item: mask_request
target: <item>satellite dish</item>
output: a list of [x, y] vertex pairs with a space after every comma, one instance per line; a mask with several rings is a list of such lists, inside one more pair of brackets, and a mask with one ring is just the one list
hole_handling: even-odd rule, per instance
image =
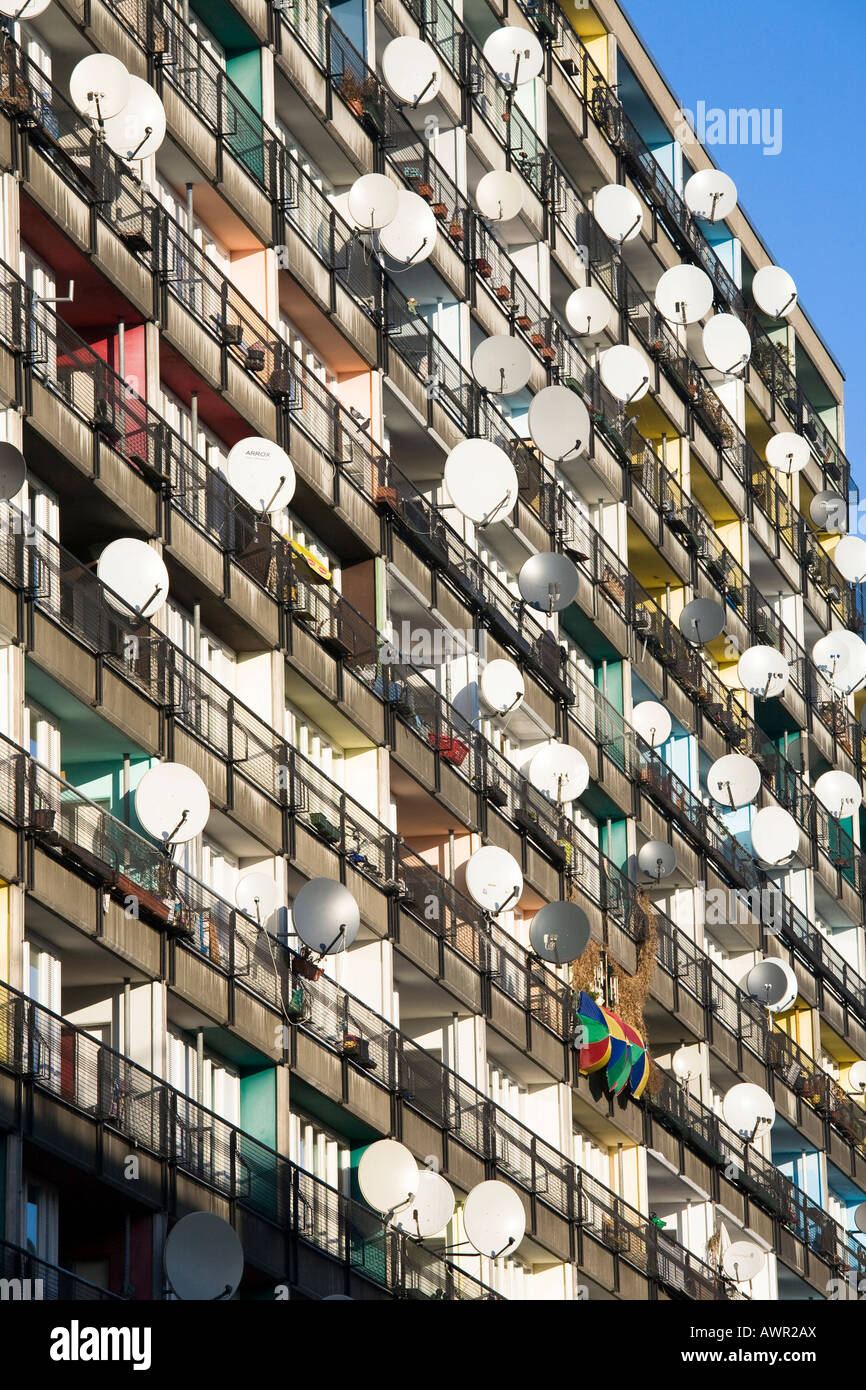
[[533, 357], [528, 347], [521, 339], [506, 335], [493, 335], [479, 344], [472, 356], [472, 372], [477, 382], [486, 390], [495, 394], [508, 395], [523, 389], [529, 380], [533, 365]]
[[757, 812], [752, 821], [750, 830], [753, 853], [760, 862], [769, 867], [785, 867], [790, 863], [799, 849], [800, 835], [799, 828], [791, 815], [782, 808], [766, 807]]
[[8, 501], [15, 497], [20, 490], [26, 480], [26, 465], [24, 457], [20, 450], [11, 443], [3, 441], [0, 445], [0, 500]]
[[529, 767], [529, 780], [534, 787], [561, 805], [572, 801], [585, 790], [589, 782], [589, 768], [585, 757], [574, 747], [554, 741], [538, 750], [532, 758]]
[[604, 332], [610, 322], [612, 306], [603, 290], [595, 286], [586, 286], [573, 291], [566, 302], [565, 311], [567, 321], [577, 334], [583, 336], [595, 336]]
[[483, 55], [502, 83], [513, 88], [535, 79], [542, 71], [544, 56], [540, 42], [531, 32], [515, 26], [507, 26], [494, 31], [483, 44]]
[[866, 1202], [858, 1205], [854, 1213], [855, 1224], [858, 1231], [862, 1233], [866, 1233]]
[[713, 285], [708, 275], [698, 267], [682, 264], [665, 271], [658, 282], [655, 293], [655, 304], [662, 316], [671, 323], [686, 325], [698, 322], [710, 310], [713, 300]]
[[774, 266], [767, 266], [757, 271], [752, 282], [752, 294], [759, 308], [772, 319], [788, 318], [797, 304], [797, 292], [795, 283], [791, 276], [782, 268]]
[[544, 388], [533, 397], [528, 411], [528, 423], [532, 440], [543, 455], [560, 463], [577, 458], [588, 446], [591, 430], [589, 412], [580, 397], [568, 387], [554, 385]]
[[492, 170], [481, 178], [476, 189], [475, 200], [481, 216], [489, 221], [507, 221], [519, 215], [522, 210], [524, 202], [524, 182], [520, 175], [513, 171], [499, 170]]
[[851, 652], [839, 630], [834, 630], [816, 641], [813, 646], [811, 655], [816, 668], [823, 673], [831, 684], [841, 691], [845, 689], [844, 679], [850, 664]]
[[120, 113], [104, 120], [105, 141], [116, 155], [126, 160], [142, 160], [156, 154], [163, 142], [166, 134], [166, 113], [160, 96], [145, 80], [133, 75], [129, 75], [129, 100]]
[[738, 661], [738, 676], [744, 688], [758, 698], [765, 699], [777, 697], [783, 693], [790, 677], [790, 666], [784, 655], [773, 648], [763, 645], [756, 645], [743, 650]]
[[658, 881], [672, 874], [676, 866], [676, 857], [673, 848], [665, 842], [657, 840], [650, 840], [645, 843], [638, 852], [637, 859], [639, 869], [647, 876]]
[[243, 1276], [244, 1254], [240, 1239], [231, 1225], [215, 1213], [200, 1211], [191, 1213], [177, 1222], [169, 1233], [164, 1246], [163, 1259], [165, 1276], [177, 1298], [184, 1301], [210, 1301], [232, 1298]]
[[683, 1046], [674, 1053], [671, 1063], [674, 1074], [680, 1081], [687, 1081], [693, 1073], [692, 1062], [688, 1050]]
[[693, 174], [688, 180], [684, 189], [684, 199], [691, 213], [698, 219], [712, 223], [723, 220], [732, 213], [736, 206], [737, 198], [737, 189], [735, 183], [728, 175], [717, 169], [705, 169]]
[[122, 62], [109, 54], [95, 53], [87, 56], [76, 64], [70, 76], [69, 88], [71, 101], [81, 115], [101, 122], [119, 115], [126, 105], [130, 96], [130, 74]]
[[844, 498], [839, 494], [831, 490], [825, 490], [817, 493], [811, 501], [809, 510], [810, 518], [819, 531], [837, 533], [848, 532], [848, 507]]
[[757, 763], [751, 758], [741, 754], [733, 753], [724, 756], [715, 761], [710, 768], [707, 777], [708, 790], [715, 800], [732, 810], [754, 802], [758, 795], [761, 787], [761, 772]]
[[860, 782], [850, 774], [839, 770], [829, 770], [818, 777], [814, 785], [814, 791], [817, 798], [835, 819], [847, 819], [856, 813], [862, 803], [863, 793]]
[[726, 375], [739, 375], [745, 368], [751, 356], [751, 338], [745, 326], [736, 316], [728, 314], [715, 314], [704, 327], [702, 333], [703, 348], [709, 364], [718, 371]]
[[381, 229], [391, 223], [397, 217], [399, 188], [383, 174], [371, 173], [359, 177], [353, 184], [349, 192], [347, 203], [349, 214], [358, 227], [367, 230]]
[[462, 514], [478, 526], [489, 525], [506, 517], [513, 509], [517, 500], [519, 484], [515, 469], [508, 455], [496, 445], [486, 440], [473, 438], [461, 441], [451, 450], [445, 463], [444, 476], [445, 487], [452, 502]]
[[466, 1237], [477, 1252], [494, 1259], [518, 1248], [525, 1233], [525, 1215], [522, 1203], [516, 1191], [502, 1181], [490, 1180], [476, 1185], [469, 1193], [463, 1207], [463, 1226]]
[[705, 644], [712, 641], [721, 634], [725, 625], [725, 611], [721, 604], [714, 600], [706, 598], [697, 598], [686, 604], [680, 614], [679, 625], [681, 632], [688, 641], [694, 644]]
[[509, 713], [521, 704], [525, 694], [525, 683], [522, 673], [516, 665], [509, 660], [502, 658], [488, 663], [481, 671], [479, 681], [479, 694], [482, 701], [489, 709], [500, 715]]
[[643, 356], [636, 348], [624, 345], [616, 345], [603, 353], [600, 358], [599, 369], [602, 382], [608, 390], [618, 401], [627, 404], [640, 399], [648, 393], [650, 381], [650, 368]]
[[558, 966], [570, 963], [582, 955], [589, 942], [591, 934], [591, 925], [586, 913], [576, 903], [557, 901], [544, 906], [535, 915], [531, 923], [529, 935], [532, 949], [541, 959]]
[[28, 21], [36, 18], [46, 10], [52, 0], [0, 0], [0, 15]]
[[455, 1209], [455, 1197], [451, 1186], [439, 1173], [425, 1168], [419, 1170], [418, 1188], [411, 1200], [393, 1212], [392, 1223], [396, 1228], [420, 1239], [431, 1238], [443, 1233], [451, 1220]]
[[433, 211], [425, 200], [413, 192], [398, 189], [397, 194], [398, 205], [396, 215], [379, 232], [379, 245], [382, 251], [393, 260], [406, 267], [419, 264], [429, 258], [435, 246], [437, 233], [437, 225]]
[[[97, 563], [97, 576], [106, 587], [106, 600], [112, 607], [121, 612], [131, 609], [144, 620], [154, 616], [164, 604], [169, 592], [168, 572], [161, 555], [144, 542], [133, 538], [123, 538], [109, 543], [102, 552]], [[115, 594], [124, 603], [115, 602]]]
[[855, 633], [847, 629], [841, 629], [833, 633], [836, 644], [845, 655], [845, 663], [841, 671], [842, 679], [837, 687], [849, 694], [860, 688], [866, 680], [866, 643]]
[[343, 884], [328, 878], [320, 877], [309, 880], [296, 895], [292, 908], [293, 928], [300, 940], [312, 951], [320, 955], [336, 954], [349, 948], [357, 937], [360, 926], [360, 910], [351, 892]]
[[593, 213], [598, 224], [609, 239], [619, 245], [632, 240], [639, 236], [643, 221], [643, 207], [637, 196], [630, 190], [618, 184], [608, 184], [599, 189], [593, 200]]
[[392, 1139], [384, 1139], [373, 1143], [362, 1152], [357, 1171], [357, 1179], [361, 1194], [370, 1207], [382, 1214], [390, 1214], [403, 1207], [415, 1196], [419, 1189], [421, 1175], [411, 1151], [401, 1143]]
[[866, 576], [866, 540], [858, 536], [846, 535], [838, 543], [833, 554], [833, 559], [837, 569], [844, 579], [851, 583], [861, 583]]
[[796, 998], [799, 991], [797, 978], [791, 966], [785, 961], [775, 958], [769, 958], [755, 965], [748, 971], [743, 983], [744, 991], [753, 999], [763, 1005], [772, 1012], [780, 1012], [789, 1008]]
[[229, 483], [250, 506], [263, 515], [277, 512], [289, 504], [294, 494], [296, 482], [295, 471], [287, 453], [275, 443], [265, 438], [250, 436], [242, 439], [232, 446], [227, 457], [226, 472]]
[[352, 1297], [342, 1294], [333, 1294], [324, 1297], [321, 1301], [355, 1301]]
[[726, 1123], [735, 1133], [749, 1142], [769, 1132], [775, 1121], [776, 1114], [774, 1104], [769, 1094], [760, 1087], [752, 1083], [745, 1082], [736, 1084], [725, 1094], [723, 1101], [723, 1116]]
[[531, 608], [549, 614], [564, 610], [575, 598], [579, 585], [579, 575], [575, 566], [567, 557], [551, 552], [539, 552], [524, 563], [518, 575], [518, 587], [522, 598]]
[[802, 436], [790, 431], [782, 431], [771, 436], [765, 447], [765, 456], [768, 463], [772, 468], [789, 475], [798, 473], [808, 465], [811, 457], [811, 451], [807, 440]]
[[723, 1273], [734, 1282], [749, 1282], [762, 1272], [766, 1264], [766, 1255], [758, 1246], [748, 1241], [738, 1241], [732, 1243], [726, 1250], [722, 1258]]
[[465, 872], [467, 891], [474, 902], [488, 913], [495, 916], [509, 906], [515, 905], [523, 893], [523, 877], [519, 865], [511, 854], [496, 846], [485, 846], [474, 852], [466, 863]]
[[408, 36], [400, 36], [388, 42], [382, 53], [381, 61], [384, 80], [398, 101], [409, 103], [414, 108], [432, 101], [439, 92], [442, 82], [442, 67], [435, 50], [420, 39]]
[[853, 1063], [849, 1070], [849, 1083], [855, 1091], [866, 1092], [866, 1061], [861, 1060]]
[[167, 761], [156, 764], [145, 773], [135, 790], [134, 803], [137, 818], [147, 832], [167, 846], [186, 843], [195, 838], [204, 829], [210, 814], [210, 800], [206, 785], [194, 770], [181, 763]]
[[671, 735], [672, 723], [670, 715], [664, 706], [654, 701], [643, 701], [633, 707], [631, 720], [633, 728], [651, 747], [658, 747], [663, 745]]
[[249, 872], [238, 879], [235, 889], [235, 901], [238, 909], [260, 924], [266, 921], [277, 908], [280, 896], [278, 887], [272, 876], [259, 872]]

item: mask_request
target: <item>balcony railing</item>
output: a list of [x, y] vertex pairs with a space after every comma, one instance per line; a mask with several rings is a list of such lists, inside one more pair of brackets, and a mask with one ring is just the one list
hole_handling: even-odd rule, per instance
[[57, 1265], [44, 1261], [31, 1252], [5, 1240], [0, 1240], [0, 1280], [4, 1285], [4, 1300], [17, 1301], [122, 1301], [121, 1297]]

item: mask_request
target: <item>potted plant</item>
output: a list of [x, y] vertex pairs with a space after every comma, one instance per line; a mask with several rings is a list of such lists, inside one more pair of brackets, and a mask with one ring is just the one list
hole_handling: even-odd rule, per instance
[[362, 93], [361, 85], [350, 70], [344, 70], [340, 78], [340, 94], [354, 114], [361, 118], [363, 112]]
[[434, 202], [432, 209], [435, 216], [440, 219], [444, 219], [447, 215], [447, 205], [442, 202]]
[[519, 313], [515, 319], [517, 327], [524, 331], [528, 331], [531, 326], [531, 320], [530, 316], [524, 313]]
[[489, 278], [492, 273], [492, 267], [489, 261], [483, 258], [477, 258], [475, 262], [475, 267], [478, 274], [485, 278]]
[[376, 1066], [375, 1060], [371, 1057], [369, 1040], [361, 1036], [344, 1031], [341, 1046], [341, 1055], [350, 1059], [365, 1070], [373, 1070]]
[[453, 240], [460, 242], [464, 241], [465, 233], [464, 228], [461, 222], [453, 217], [449, 226], [449, 234]]

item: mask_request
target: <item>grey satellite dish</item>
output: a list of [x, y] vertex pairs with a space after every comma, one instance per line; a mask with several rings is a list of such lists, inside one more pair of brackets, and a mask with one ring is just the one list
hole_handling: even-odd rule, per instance
[[518, 575], [518, 587], [522, 598], [531, 608], [549, 615], [564, 610], [573, 602], [579, 587], [579, 574], [575, 566], [567, 557], [551, 552], [539, 552], [524, 563]]
[[235, 901], [238, 908], [249, 917], [261, 924], [267, 920], [277, 908], [280, 896], [277, 884], [271, 876], [260, 872], [249, 872], [240, 877], [235, 888]]
[[490, 845], [482, 847], [473, 853], [465, 865], [465, 878], [467, 891], [474, 902], [491, 915], [495, 915], [516, 904], [522, 895], [524, 883], [520, 867], [512, 855], [502, 848]]
[[849, 1070], [849, 1083], [855, 1091], [862, 1093], [866, 1092], [866, 1061], [861, 1060], [852, 1064]]
[[431, 1238], [443, 1233], [452, 1219], [456, 1204], [453, 1190], [448, 1182], [437, 1172], [425, 1168], [419, 1170], [418, 1189], [409, 1202], [395, 1210], [392, 1217], [392, 1225], [419, 1239]]
[[738, 661], [738, 675], [744, 689], [760, 699], [775, 698], [784, 692], [790, 677], [790, 665], [782, 653], [766, 645], [755, 645], [743, 650]]
[[8, 501], [16, 496], [26, 481], [26, 465], [24, 457], [20, 450], [11, 443], [4, 441], [0, 443], [0, 500]]
[[243, 1274], [244, 1254], [240, 1239], [231, 1225], [215, 1213], [202, 1211], [189, 1214], [176, 1223], [169, 1233], [164, 1246], [163, 1259], [166, 1279], [177, 1298], [184, 1301], [211, 1301], [229, 1299], [235, 1294]]
[[866, 1202], [858, 1205], [854, 1213], [854, 1219], [857, 1230], [862, 1233], [866, 1233]]
[[144, 775], [135, 790], [134, 803], [137, 818], [148, 833], [168, 847], [189, 842], [202, 832], [209, 818], [211, 806], [206, 784], [194, 770], [179, 762], [165, 761], [152, 766]]
[[347, 203], [349, 213], [357, 226], [368, 231], [379, 230], [391, 223], [397, 215], [399, 190], [395, 184], [383, 174], [372, 173], [363, 175], [354, 182], [349, 192]]
[[522, 210], [524, 201], [524, 181], [517, 172], [496, 169], [489, 172], [481, 178], [476, 189], [475, 200], [482, 217], [490, 221], [508, 221], [519, 215]]
[[231, 487], [261, 515], [274, 514], [289, 504], [294, 494], [296, 483], [295, 471], [287, 453], [275, 443], [265, 438], [250, 436], [241, 439], [229, 450], [226, 463], [226, 474]]
[[104, 120], [104, 133], [106, 142], [116, 155], [126, 160], [142, 160], [156, 154], [163, 142], [166, 134], [166, 113], [161, 99], [155, 90], [143, 79], [129, 75], [129, 100], [120, 113]]
[[20, 20], [31, 20], [36, 18], [46, 10], [52, 0], [0, 0], [0, 15]]
[[645, 843], [638, 852], [637, 859], [639, 870], [648, 877], [657, 881], [670, 876], [676, 867], [676, 857], [673, 848], [665, 842], [657, 840], [650, 840]]
[[809, 510], [810, 518], [819, 531], [830, 533], [846, 533], [848, 528], [848, 507], [844, 498], [839, 494], [831, 490], [824, 490], [817, 493], [811, 501]]
[[343, 884], [328, 878], [320, 877], [309, 880], [299, 891], [292, 906], [292, 921], [294, 930], [305, 946], [318, 955], [329, 955], [348, 950], [357, 936], [360, 928], [360, 910], [351, 892]]
[[608, 184], [597, 190], [593, 200], [593, 213], [598, 224], [609, 239], [619, 246], [639, 236], [643, 220], [643, 207], [637, 196], [626, 187], [616, 184]]
[[683, 326], [697, 322], [709, 312], [713, 301], [713, 285], [708, 275], [697, 267], [685, 264], [676, 266], [664, 272], [657, 284], [655, 294], [655, 303], [658, 310], [667, 321]]
[[736, 1283], [749, 1282], [762, 1272], [766, 1264], [766, 1255], [759, 1247], [748, 1241], [739, 1241], [731, 1244], [722, 1256], [722, 1266], [724, 1274]]
[[710, 366], [726, 375], [740, 375], [748, 363], [751, 355], [751, 338], [744, 324], [735, 316], [727, 314], [714, 314], [704, 327], [702, 333], [703, 348]]
[[846, 690], [845, 679], [851, 658], [851, 653], [839, 630], [835, 630], [816, 640], [812, 648], [812, 659], [816, 667], [837, 690]]
[[[97, 564], [97, 577], [106, 587], [105, 601], [122, 613], [130, 609], [143, 619], [152, 618], [164, 604], [169, 592], [169, 578], [167, 569], [161, 555], [146, 543], [134, 538], [123, 538], [112, 542], [103, 549]], [[115, 594], [122, 602], [115, 601]]]
[[332, 1294], [324, 1297], [321, 1301], [355, 1301], [351, 1296], [340, 1294]]
[[651, 374], [649, 366], [640, 352], [635, 348], [621, 344], [610, 348], [601, 355], [599, 366], [599, 373], [603, 384], [615, 399], [625, 405], [643, 398], [648, 393]]
[[611, 303], [604, 291], [596, 286], [585, 286], [572, 292], [566, 303], [565, 312], [568, 323], [579, 336], [597, 336], [604, 332], [610, 321], [612, 310]]
[[752, 820], [750, 832], [753, 853], [760, 862], [768, 867], [777, 868], [787, 867], [799, 851], [800, 833], [797, 823], [789, 813], [780, 807], [764, 807], [756, 813]]
[[798, 473], [808, 465], [811, 455], [809, 444], [805, 437], [790, 431], [781, 431], [771, 436], [765, 447], [766, 460], [773, 469], [788, 475]]
[[866, 644], [859, 635], [847, 629], [840, 629], [832, 634], [835, 640], [835, 644], [841, 651], [844, 657], [844, 664], [838, 680], [832, 683], [845, 694], [855, 693], [866, 681]]
[[738, 1083], [728, 1090], [723, 1099], [723, 1116], [726, 1123], [739, 1136], [751, 1142], [769, 1132], [775, 1122], [776, 1114], [774, 1103], [768, 1093], [760, 1087], [751, 1083]]
[[835, 819], [848, 819], [856, 813], [862, 803], [863, 793], [860, 782], [850, 774], [836, 769], [825, 772], [818, 777], [814, 785], [815, 796]]
[[459, 511], [477, 526], [486, 526], [503, 519], [511, 513], [517, 501], [519, 484], [515, 468], [509, 456], [495, 444], [483, 439], [463, 439], [449, 453], [444, 470], [444, 484], [450, 500]]
[[421, 1175], [411, 1151], [398, 1141], [391, 1139], [384, 1139], [373, 1143], [362, 1152], [357, 1171], [357, 1179], [362, 1196], [369, 1206], [380, 1213], [389, 1215], [412, 1199], [418, 1191]]
[[510, 87], [517, 87], [532, 80], [540, 74], [544, 59], [543, 49], [537, 37], [529, 31], [515, 26], [506, 26], [492, 32], [483, 45], [483, 55], [503, 84]]
[[381, 251], [404, 267], [421, 264], [430, 257], [436, 244], [437, 226], [435, 215], [426, 201], [414, 192], [398, 190], [397, 214], [379, 231], [378, 242]]
[[733, 810], [753, 802], [758, 796], [761, 786], [761, 772], [759, 766], [753, 759], [741, 754], [733, 753], [724, 756], [715, 761], [710, 768], [707, 777], [708, 790], [715, 800]]
[[490, 1258], [496, 1258], [517, 1249], [525, 1233], [525, 1214], [523, 1205], [516, 1191], [503, 1182], [490, 1179], [471, 1188], [463, 1208], [463, 1226], [466, 1237], [477, 1252]]
[[862, 583], [866, 576], [866, 540], [858, 536], [852, 535], [845, 535], [839, 541], [833, 553], [833, 560], [842, 577], [850, 583]]
[[674, 1053], [671, 1061], [672, 1069], [675, 1076], [683, 1083], [687, 1082], [693, 1073], [693, 1067], [689, 1049], [683, 1046]]
[[520, 669], [510, 660], [500, 658], [488, 663], [481, 671], [479, 679], [479, 694], [482, 702], [490, 710], [500, 715], [508, 714], [522, 703], [525, 693], [525, 682]]
[[586, 790], [589, 780], [589, 768], [585, 757], [574, 747], [558, 742], [553, 742], [539, 749], [531, 759], [529, 767], [529, 780], [536, 789], [561, 805], [572, 801]]
[[752, 283], [752, 294], [759, 308], [773, 319], [788, 318], [797, 304], [797, 291], [795, 283], [791, 276], [782, 268], [774, 266], [768, 266], [757, 270]]
[[576, 903], [557, 901], [544, 906], [535, 915], [530, 926], [529, 938], [532, 949], [541, 959], [558, 966], [570, 963], [582, 955], [588, 944], [591, 934], [591, 926], [586, 913]]
[[119, 115], [128, 102], [130, 94], [130, 75], [124, 64], [117, 58], [105, 53], [93, 53], [80, 60], [72, 70], [69, 83], [70, 98], [79, 113], [100, 123]]
[[686, 604], [680, 614], [679, 623], [680, 630], [687, 641], [697, 645], [704, 645], [712, 641], [723, 632], [725, 624], [725, 611], [721, 604], [714, 600], [705, 598], [697, 598]]
[[410, 104], [414, 109], [433, 100], [439, 92], [442, 82], [442, 66], [434, 49], [422, 40], [409, 36], [400, 36], [389, 41], [383, 50], [381, 59], [383, 76], [387, 85], [398, 100]]
[[472, 373], [478, 383], [488, 392], [504, 395], [512, 394], [523, 389], [529, 380], [533, 365], [533, 357], [528, 347], [521, 339], [504, 334], [491, 336], [480, 343], [472, 355]]
[[664, 706], [654, 701], [643, 701], [634, 706], [632, 712], [632, 726], [641, 737], [652, 747], [661, 747], [671, 735], [672, 727], [671, 716]]
[[769, 958], [752, 967], [748, 972], [743, 983], [744, 990], [751, 998], [760, 1003], [772, 1012], [782, 1012], [791, 1006], [798, 994], [798, 982], [793, 969], [784, 960]]
[[691, 213], [700, 220], [714, 222], [723, 220], [735, 210], [737, 199], [737, 189], [733, 180], [721, 171], [716, 169], [705, 169], [693, 174], [688, 180], [684, 189], [684, 199]]
[[577, 394], [568, 387], [555, 385], [544, 388], [533, 397], [529, 407], [528, 422], [532, 440], [543, 455], [560, 463], [576, 459], [588, 446], [591, 433], [590, 417], [586, 406]]

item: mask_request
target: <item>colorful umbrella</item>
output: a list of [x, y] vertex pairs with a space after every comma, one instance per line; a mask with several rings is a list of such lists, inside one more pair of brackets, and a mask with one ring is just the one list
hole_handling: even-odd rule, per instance
[[610, 1057], [611, 1043], [608, 1025], [603, 1011], [586, 992], [580, 990], [576, 1013], [577, 1032], [576, 1037], [576, 1044], [579, 1048], [579, 1070], [586, 1074], [599, 1070], [607, 1064]]
[[635, 1100], [639, 1099], [645, 1089], [650, 1073], [648, 1053], [642, 1049], [632, 1065], [629, 1077], [629, 1082], [632, 1094]]
[[627, 1082], [631, 1067], [631, 1046], [625, 1031], [626, 1027], [616, 1014], [609, 1010], [602, 1009], [610, 1033], [611, 1051], [606, 1073], [607, 1085], [615, 1094], [619, 1094]]

